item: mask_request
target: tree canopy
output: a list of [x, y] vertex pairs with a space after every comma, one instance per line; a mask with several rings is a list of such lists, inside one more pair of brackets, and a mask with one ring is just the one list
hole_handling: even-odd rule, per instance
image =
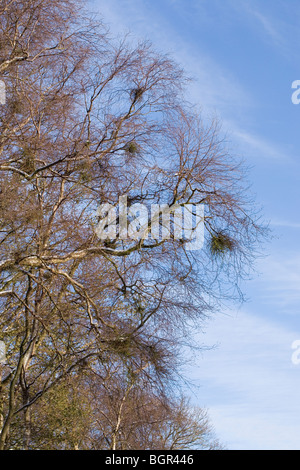
[[[127, 38], [117, 41], [111, 37], [106, 26], [83, 13], [81, 2], [76, 0], [0, 0], [0, 72], [6, 88], [6, 104], [0, 106], [0, 338], [7, 346], [6, 363], [0, 366], [0, 448], [151, 448], [179, 448], [193, 444], [208, 448], [215, 445], [205, 413], [201, 409], [194, 416], [186, 402], [175, 395], [173, 386], [181, 359], [181, 345], [191, 329], [200, 327], [219, 300], [240, 295], [239, 282], [251, 268], [260, 238], [264, 233], [255, 204], [250, 196], [243, 164], [230, 154], [218, 120], [207, 121], [184, 97], [188, 80], [181, 68], [169, 57], [155, 51], [150, 43], [132, 44]], [[95, 230], [99, 221], [97, 210], [104, 202], [115, 206], [122, 195], [127, 195], [129, 209], [133, 204], [178, 206], [205, 204], [205, 244], [202, 250], [188, 250], [186, 239], [127, 239], [99, 240]]]

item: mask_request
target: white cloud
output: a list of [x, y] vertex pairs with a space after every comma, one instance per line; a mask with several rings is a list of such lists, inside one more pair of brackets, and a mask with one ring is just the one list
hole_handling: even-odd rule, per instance
[[229, 449], [300, 449], [298, 436], [300, 432], [298, 391], [300, 386], [300, 366], [293, 365], [291, 359], [293, 351], [290, 346], [297, 337], [297, 332], [291, 331], [278, 324], [260, 318], [247, 312], [243, 311], [234, 316], [217, 316], [207, 330], [205, 337], [205, 345], [219, 344], [218, 348], [202, 353], [190, 375], [200, 386], [195, 399], [200, 406], [207, 406], [219, 438], [227, 443]]
[[278, 219], [274, 219], [274, 217], [270, 223], [270, 224], [275, 227], [293, 228], [297, 229], [300, 228], [300, 222], [293, 222], [285, 220]]
[[293, 420], [294, 424], [290, 424], [288, 416], [280, 411], [277, 414], [275, 409], [271, 414], [258, 412], [253, 405], [250, 412], [247, 406], [239, 406], [233, 405], [226, 407], [212, 407], [209, 411], [212, 421], [219, 423], [219, 428], [224, 436], [228, 437], [227, 442], [231, 450], [299, 450], [299, 425]]
[[300, 293], [300, 254], [295, 250], [289, 251], [285, 250], [285, 252], [274, 254], [259, 263], [258, 268], [262, 274], [259, 279], [257, 293], [265, 305], [269, 306], [276, 310], [277, 314], [283, 316], [287, 314], [299, 315]]
[[270, 141], [247, 130], [240, 127], [236, 122], [227, 120], [224, 122], [227, 128], [231, 129], [231, 134], [233, 139], [238, 143], [241, 150], [244, 154], [252, 156], [256, 158], [263, 159], [270, 159], [279, 161], [283, 161], [286, 163], [292, 162], [292, 159], [289, 154], [286, 153], [286, 150], [281, 149], [279, 145], [277, 145]]
[[255, 16], [263, 27], [268, 36], [270, 36], [275, 43], [276, 44], [282, 45], [284, 41], [284, 39], [270, 19], [271, 18], [268, 18], [260, 12], [253, 10], [252, 11], [253, 15]]
[[299, 9], [298, 1], [292, 4], [283, 0], [277, 0], [272, 9], [268, 8], [268, 5], [255, 0], [246, 0], [237, 2], [234, 0], [229, 0], [231, 7], [242, 14], [246, 18], [250, 21], [255, 28], [257, 32], [261, 36], [265, 43], [270, 45], [288, 61], [293, 62], [297, 60], [298, 54], [298, 41], [299, 31], [298, 25]]

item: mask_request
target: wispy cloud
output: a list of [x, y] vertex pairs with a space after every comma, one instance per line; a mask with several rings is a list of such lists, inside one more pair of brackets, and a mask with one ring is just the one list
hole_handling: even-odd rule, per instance
[[260, 279], [256, 282], [256, 295], [257, 299], [261, 299], [266, 309], [273, 311], [276, 315], [286, 319], [286, 315], [290, 315], [294, 316], [299, 315], [300, 295], [300, 254], [295, 248], [290, 251], [286, 250], [272, 255], [258, 263], [258, 268], [261, 273]]
[[286, 163], [292, 162], [293, 160], [291, 156], [283, 149], [278, 145], [266, 139], [251, 132], [239, 125], [236, 121], [232, 120], [224, 120], [226, 128], [230, 129], [231, 136], [237, 143], [243, 154], [259, 159], [266, 159], [279, 161], [283, 161]]
[[291, 43], [291, 38], [299, 37], [297, 16], [299, 6], [297, 2], [292, 5], [288, 2], [277, 0], [276, 5], [276, 15], [273, 13], [275, 8], [269, 8], [268, 5], [273, 7], [272, 2], [260, 2], [253, 0], [246, 0], [238, 2], [234, 0], [229, 0], [232, 7], [244, 13], [250, 21], [253, 20], [253, 23], [261, 34], [265, 41], [278, 50], [286, 59], [290, 60], [295, 57], [295, 53], [297, 49], [297, 45], [292, 41]]
[[248, 11], [252, 13], [252, 15], [256, 18], [266, 34], [272, 40], [275, 45], [279, 46], [283, 46], [287, 43], [286, 42], [284, 37], [275, 25], [271, 18], [254, 9], [255, 8], [248, 8]]
[[280, 227], [296, 229], [300, 229], [300, 221], [298, 222], [294, 222], [285, 220], [277, 219], [272, 219], [270, 223], [270, 225], [276, 227]]

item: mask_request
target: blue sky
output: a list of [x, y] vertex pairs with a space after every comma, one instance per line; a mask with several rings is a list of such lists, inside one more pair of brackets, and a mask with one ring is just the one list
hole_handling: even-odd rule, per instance
[[217, 347], [199, 354], [188, 372], [191, 381], [198, 387], [191, 392], [192, 403], [207, 407], [218, 436], [228, 449], [300, 449], [300, 366], [292, 363], [292, 343], [300, 338], [299, 314], [300, 310], [300, 213], [299, 209], [300, 193], [300, 106], [292, 103], [292, 81], [300, 79], [300, 66], [298, 49], [300, 41], [300, 2], [294, 0], [92, 0], [92, 9], [100, 13], [115, 35], [130, 31], [134, 38], [151, 40], [156, 49], [171, 55], [194, 80], [188, 90], [190, 100], [201, 107], [204, 115], [217, 114], [221, 119], [233, 152], [243, 157], [251, 168], [249, 178], [258, 203], [262, 205], [265, 218], [270, 221], [274, 239], [265, 246], [265, 257], [257, 261], [257, 274], [243, 286], [249, 301], [239, 308], [228, 310], [214, 317], [208, 324], [204, 334], [199, 335], [199, 343]]

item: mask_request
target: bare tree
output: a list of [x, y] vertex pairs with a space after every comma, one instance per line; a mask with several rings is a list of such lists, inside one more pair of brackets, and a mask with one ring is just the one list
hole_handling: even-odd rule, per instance
[[[54, 387], [32, 406], [32, 422], [30, 439], [27, 447], [31, 449], [74, 450], [180, 450], [184, 449], [219, 450], [223, 448], [216, 438], [206, 410], [190, 406], [189, 401], [184, 398], [177, 398], [161, 389], [153, 379], [142, 374], [142, 370], [132, 372], [120, 363], [110, 368], [110, 374], [106, 376], [86, 366], [75, 376], [69, 376]], [[17, 426], [13, 426], [10, 438], [12, 448], [23, 448], [22, 436], [25, 435], [26, 422], [20, 418]]]
[[[212, 310], [218, 299], [239, 293], [238, 284], [251, 265], [262, 229], [244, 183], [243, 168], [227, 151], [218, 122], [205, 123], [184, 98], [184, 87], [187, 80], [182, 70], [169, 58], [156, 53], [147, 42], [131, 47], [125, 38], [120, 44], [111, 39], [103, 26], [82, 15], [79, 1], [67, 0], [48, 2], [44, 0], [15, 1], [1, 0], [0, 5], [0, 68], [7, 91], [7, 104], [0, 109], [0, 219], [1, 249], [0, 268], [1, 338], [8, 346], [8, 360], [2, 373], [0, 411], [2, 425], [0, 450], [9, 446], [11, 425], [24, 417], [24, 449], [30, 445], [32, 422], [31, 409], [42, 396], [86, 364], [96, 372], [109, 377], [120, 358], [130, 360], [131, 370], [141, 370], [145, 378], [168, 382], [171, 371], [176, 371], [176, 357], [181, 338], [186, 336], [192, 323], [199, 325]], [[127, 195], [129, 208], [135, 203], [176, 205], [205, 204], [205, 225], [208, 236], [203, 251], [189, 251], [185, 239], [125, 239], [118, 237], [104, 241], [97, 239], [97, 209], [102, 202], [116, 205], [121, 195]]]
[[92, 445], [98, 448], [116, 450], [184, 450], [192, 449], [207, 450], [221, 450], [222, 446], [217, 439], [206, 410], [190, 406], [189, 402], [184, 398], [178, 399], [158, 393], [144, 383], [143, 387], [131, 380], [125, 387], [120, 385], [103, 396], [95, 400], [95, 415], [94, 432], [91, 437]]

